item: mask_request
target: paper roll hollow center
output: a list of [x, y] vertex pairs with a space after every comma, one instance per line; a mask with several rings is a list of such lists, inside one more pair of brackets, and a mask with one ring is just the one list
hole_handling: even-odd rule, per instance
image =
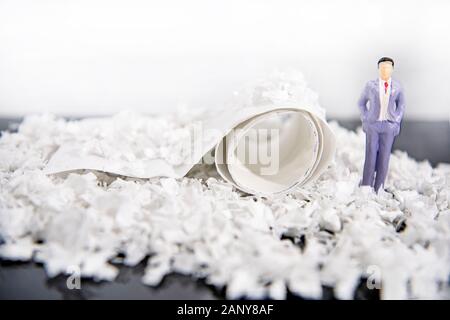
[[277, 193], [282, 192], [305, 180], [318, 158], [318, 149], [319, 139], [317, 129], [309, 114], [303, 111], [279, 110], [280, 111], [259, 115], [240, 124], [226, 136], [226, 162], [230, 176], [239, 187], [250, 193]]

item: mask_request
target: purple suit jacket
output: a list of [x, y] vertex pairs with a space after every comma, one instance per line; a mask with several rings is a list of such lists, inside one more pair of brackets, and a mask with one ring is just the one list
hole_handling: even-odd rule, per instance
[[[358, 104], [361, 114], [361, 120], [363, 124], [363, 128], [378, 120], [380, 109], [379, 86], [378, 79], [368, 81], [358, 102]], [[388, 113], [391, 119], [397, 126], [396, 134], [399, 134], [400, 126], [403, 116], [405, 107], [405, 102], [403, 90], [399, 82], [393, 79], [391, 81], [391, 89], [388, 107]], [[369, 107], [368, 109], [367, 102], [369, 102]]]

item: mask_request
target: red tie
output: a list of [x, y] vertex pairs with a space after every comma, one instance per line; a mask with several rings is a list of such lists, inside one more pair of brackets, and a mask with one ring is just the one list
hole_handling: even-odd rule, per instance
[[387, 89], [389, 84], [387, 84], [389, 83], [385, 81], [384, 84], [385, 90], [385, 94], [387, 94]]

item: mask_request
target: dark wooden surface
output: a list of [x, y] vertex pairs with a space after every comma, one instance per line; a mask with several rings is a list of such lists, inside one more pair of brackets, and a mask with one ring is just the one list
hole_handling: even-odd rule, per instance
[[[35, 263], [16, 263], [0, 260], [0, 299], [224, 299], [224, 291], [210, 286], [201, 280], [196, 280], [186, 276], [175, 274], [168, 275], [158, 287], [154, 288], [143, 285], [141, 281], [145, 266], [145, 262], [134, 268], [119, 266], [120, 274], [114, 282], [103, 282], [99, 283], [86, 279], [81, 279], [81, 290], [69, 290], [66, 285], [66, 279], [63, 275], [52, 279], [48, 279], [42, 266]], [[418, 160], [428, 160], [434, 166], [440, 162], [450, 163], [450, 126], [448, 121], [436, 122], [404, 121], [400, 134], [395, 141], [394, 148], [407, 151], [409, 155]], [[378, 292], [365, 289], [363, 281], [355, 294], [355, 299], [378, 299]], [[0, 130], [14, 130], [20, 119], [10, 119], [0, 118]], [[358, 120], [338, 120], [340, 124], [349, 129], [355, 130], [360, 124]], [[324, 288], [324, 299], [333, 299], [333, 293], [330, 288]], [[289, 294], [290, 299], [300, 298]]]

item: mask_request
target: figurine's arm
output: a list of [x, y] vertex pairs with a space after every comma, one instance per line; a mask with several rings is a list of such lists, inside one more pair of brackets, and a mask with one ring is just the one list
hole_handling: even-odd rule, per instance
[[369, 91], [368, 85], [367, 83], [358, 101], [358, 106], [360, 110], [360, 113], [361, 121], [365, 121], [367, 112], [368, 93]]
[[404, 113], [405, 105], [405, 100], [404, 95], [402, 90], [401, 90], [398, 95], [396, 101], [396, 109], [394, 113], [395, 121], [396, 122], [401, 122]]

